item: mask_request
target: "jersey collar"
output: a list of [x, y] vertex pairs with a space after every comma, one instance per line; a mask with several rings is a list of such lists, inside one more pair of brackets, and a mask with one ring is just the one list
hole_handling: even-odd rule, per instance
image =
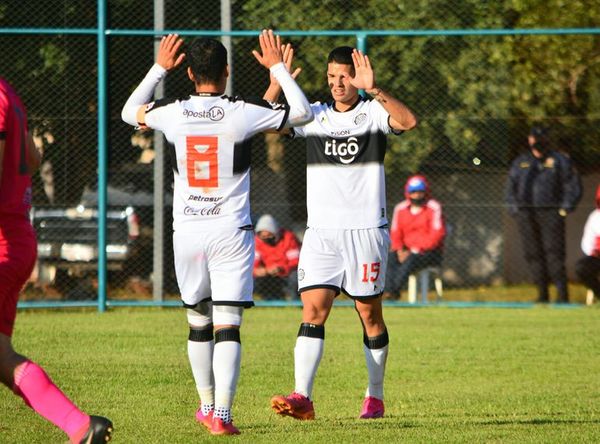
[[[344, 112], [348, 112], [352, 110], [357, 107], [360, 102], [364, 100], [363, 99], [361, 95], [359, 95], [358, 98], [354, 104]], [[341, 111], [337, 110], [336, 105], [336, 101], [332, 101], [331, 100], [330, 105], [334, 112], [344, 113]]]

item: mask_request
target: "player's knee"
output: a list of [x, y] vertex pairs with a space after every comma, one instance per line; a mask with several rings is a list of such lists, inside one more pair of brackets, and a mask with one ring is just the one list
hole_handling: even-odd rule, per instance
[[212, 302], [208, 301], [204, 301], [197, 304], [193, 307], [187, 309], [187, 317], [190, 328], [203, 329], [210, 324], [212, 329]]
[[239, 306], [221, 305], [215, 305], [213, 308], [213, 321], [214, 325], [218, 326], [223, 325], [240, 327], [242, 323], [243, 313], [244, 308]]

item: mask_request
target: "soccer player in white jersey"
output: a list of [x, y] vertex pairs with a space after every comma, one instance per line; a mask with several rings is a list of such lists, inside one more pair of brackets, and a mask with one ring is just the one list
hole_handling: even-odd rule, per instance
[[[313, 382], [324, 350], [325, 324], [336, 296], [342, 291], [352, 298], [363, 327], [364, 350], [368, 371], [368, 385], [359, 418], [379, 418], [384, 415], [383, 386], [389, 339], [382, 311], [382, 299], [389, 246], [388, 220], [386, 215], [384, 161], [387, 133], [400, 134], [415, 127], [418, 120], [407, 106], [376, 85], [375, 76], [368, 57], [358, 50], [348, 47], [340, 47], [333, 50], [328, 57], [327, 78], [333, 101], [329, 103], [316, 102], [311, 105], [315, 118], [311, 123], [292, 130], [296, 135], [307, 138], [307, 203], [308, 219], [298, 267], [299, 290], [303, 304], [302, 322], [297, 337], [295, 349], [295, 390], [288, 396], [274, 396], [270, 403], [276, 413], [300, 419], [313, 419], [315, 415], [312, 399]], [[275, 101], [281, 89], [273, 81], [263, 98]], [[373, 99], [362, 99], [358, 89], [364, 89]]]
[[[252, 272], [254, 256], [254, 238], [250, 219], [249, 196], [250, 138], [260, 131], [275, 131], [291, 125], [305, 124], [313, 118], [310, 105], [284, 65], [280, 40], [270, 30], [261, 32], [259, 39], [261, 51], [252, 51], [260, 64], [267, 68], [284, 90], [289, 106], [270, 104], [260, 98], [253, 101], [224, 96], [228, 76], [227, 51], [221, 43], [213, 39], [197, 39], [181, 54], [182, 41], [176, 34], [163, 37], [155, 64], [128, 100], [122, 111], [122, 119], [129, 124], [162, 130], [175, 153], [174, 178], [173, 238], [176, 274], [189, 325], [188, 355], [201, 403], [195, 418], [216, 435], [240, 434], [232, 422], [231, 411], [240, 369], [241, 346], [239, 329], [242, 321], [243, 307], [252, 307]], [[185, 58], [188, 63], [187, 73], [195, 88], [195, 93], [181, 100], [164, 99], [149, 103], [155, 88], [168, 71], [180, 65]]]

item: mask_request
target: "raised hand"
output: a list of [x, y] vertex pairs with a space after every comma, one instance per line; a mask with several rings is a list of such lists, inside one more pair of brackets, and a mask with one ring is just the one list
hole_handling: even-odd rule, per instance
[[281, 41], [279, 36], [275, 36], [272, 30], [263, 30], [259, 37], [260, 52], [253, 50], [252, 53], [261, 65], [268, 69], [272, 66], [283, 61], [283, 57]]
[[[302, 69], [298, 66], [292, 73], [291, 68], [293, 62], [294, 50], [291, 44], [287, 43], [281, 47], [282, 52], [283, 56], [283, 61], [286, 67], [287, 71], [291, 73], [292, 78], [296, 79]], [[278, 82], [275, 77], [271, 73], [270, 78], [270, 83], [273, 85], [278, 85]]]
[[184, 41], [176, 34], [169, 34], [162, 37], [157, 55], [157, 59], [156, 62], [164, 68], [168, 70], [172, 70], [181, 64], [185, 57], [185, 53], [181, 53], [179, 52]]
[[291, 68], [293, 61], [294, 54], [294, 50], [291, 44], [287, 42], [287, 44], [282, 46], [283, 57], [283, 61], [287, 70], [291, 75], [295, 80], [303, 68], [297, 67], [292, 73]]
[[354, 77], [350, 79], [350, 83], [355, 87], [359, 89], [370, 90], [375, 88], [375, 76], [368, 57], [361, 50], [354, 49], [352, 55], [355, 71]]

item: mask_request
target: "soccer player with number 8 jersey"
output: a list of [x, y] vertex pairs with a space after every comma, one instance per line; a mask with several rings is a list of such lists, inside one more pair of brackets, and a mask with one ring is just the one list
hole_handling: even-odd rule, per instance
[[[270, 403], [276, 413], [300, 419], [313, 419], [315, 415], [312, 399], [313, 382], [324, 350], [325, 324], [336, 296], [342, 291], [352, 298], [363, 327], [363, 341], [369, 381], [359, 418], [381, 418], [384, 414], [383, 385], [389, 338], [382, 311], [382, 295], [385, 280], [386, 264], [390, 242], [386, 216], [384, 161], [387, 133], [400, 134], [415, 127], [417, 122], [411, 110], [396, 98], [376, 85], [375, 76], [368, 57], [358, 50], [348, 47], [337, 47], [328, 56], [327, 79], [333, 101], [329, 103], [317, 102], [311, 105], [315, 118], [311, 123], [292, 129], [293, 134], [307, 139], [307, 202], [308, 220], [298, 266], [299, 290], [303, 304], [302, 322], [297, 336], [295, 350], [295, 390], [288, 396], [274, 396]], [[268, 100], [276, 100], [280, 90], [273, 82], [263, 97]], [[362, 99], [358, 89], [364, 89], [373, 99]]]
[[[196, 39], [182, 52], [183, 41], [176, 35], [168, 35], [162, 39], [155, 64], [127, 101], [122, 112], [123, 121], [133, 125], [162, 131], [170, 144], [175, 158], [174, 173], [173, 238], [176, 276], [189, 323], [188, 354], [200, 400], [200, 407], [196, 413], [196, 419], [216, 435], [240, 434], [232, 421], [231, 409], [239, 375], [241, 353], [240, 328], [244, 307], [252, 307], [254, 244], [249, 201], [250, 138], [259, 132], [280, 130], [285, 127], [309, 123], [313, 116], [308, 101], [284, 65], [284, 48], [271, 30], [262, 32], [259, 38], [260, 50], [252, 52], [261, 65], [268, 69], [285, 93], [289, 105], [272, 104], [261, 99], [249, 100], [224, 95], [228, 76], [227, 51], [218, 40], [204, 38]], [[187, 73], [195, 88], [195, 93], [178, 100], [164, 99], [150, 102], [155, 88], [168, 71], [181, 65], [185, 59], [188, 65]]]

